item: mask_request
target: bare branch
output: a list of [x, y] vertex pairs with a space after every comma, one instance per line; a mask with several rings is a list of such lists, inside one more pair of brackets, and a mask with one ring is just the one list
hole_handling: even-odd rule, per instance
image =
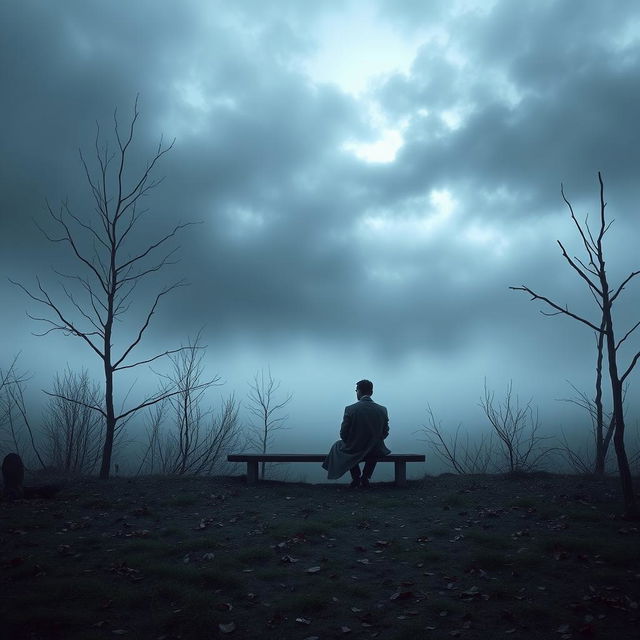
[[144, 333], [148, 327], [160, 299], [169, 292], [179, 287], [187, 285], [184, 281], [180, 281], [164, 289], [159, 293], [158, 293], [152, 306], [141, 328], [140, 329], [136, 338], [127, 348], [119, 359], [117, 359], [113, 366], [114, 371], [120, 368], [120, 364], [124, 361], [129, 354], [140, 342]]
[[638, 321], [625, 335], [617, 344], [615, 347], [616, 352], [620, 346], [635, 330], [639, 325], [640, 327], [640, 321]]
[[96, 241], [108, 250], [110, 249], [109, 245], [105, 242], [101, 236], [89, 225], [83, 222], [79, 217], [72, 213], [70, 209], [67, 201], [65, 200], [62, 205], [67, 215], [73, 219], [80, 227], [88, 231], [89, 233], [94, 239]]
[[145, 360], [139, 361], [130, 365], [114, 366], [113, 371], [133, 368], [141, 365], [150, 363], [163, 357], [183, 351], [187, 350], [191, 347], [186, 346], [178, 348], [172, 350], [168, 350], [162, 353]]
[[60, 393], [54, 393], [43, 390], [43, 392], [48, 396], [61, 399], [68, 402], [91, 409], [100, 413], [106, 418], [106, 412], [100, 407], [96, 405], [89, 404], [83, 401], [78, 400], [70, 396], [65, 395]]
[[37, 278], [38, 287], [45, 298], [41, 298], [33, 294], [25, 287], [21, 283], [8, 279], [12, 284], [17, 286], [33, 300], [46, 305], [53, 310], [63, 324], [62, 326], [58, 325], [50, 320], [39, 318], [33, 318], [35, 319], [51, 323], [58, 329], [64, 330], [83, 339], [91, 347], [94, 352], [99, 355], [101, 359], [104, 359], [104, 355], [96, 345], [90, 340], [89, 336], [96, 334], [83, 332], [76, 328], [74, 324], [65, 317], [42, 286], [39, 279]]
[[178, 261], [169, 261], [170, 256], [178, 251], [179, 247], [175, 247], [158, 263], [152, 267], [150, 267], [136, 274], [130, 276], [126, 276], [120, 279], [117, 284], [117, 289], [128, 282], [132, 281], [136, 281], [145, 276], [160, 270], [165, 266], [170, 265], [177, 264]]
[[[174, 390], [176, 391], [166, 392], [146, 400], [135, 407], [124, 412], [116, 417], [116, 420], [119, 421], [128, 416], [146, 407], [148, 407], [162, 401], [173, 397], [183, 392], [180, 390]], [[192, 388], [196, 390], [206, 386], [209, 383], [203, 383]]]
[[596, 286], [584, 272], [583, 270], [578, 267], [574, 261], [570, 258], [561, 242], [557, 241], [561, 249], [563, 256], [574, 270], [583, 278], [590, 288], [594, 290], [599, 296], [603, 295], [602, 291]]
[[640, 271], [634, 271], [622, 282], [614, 294], [610, 297], [610, 303], [612, 304], [630, 280], [637, 275], [640, 274]]
[[[72, 293], [61, 283], [60, 287], [61, 286], [65, 294], [71, 303], [81, 316], [85, 318], [96, 330], [95, 334], [92, 331], [92, 335], [96, 335], [96, 334], [104, 338], [104, 333], [103, 331], [104, 325], [99, 326], [95, 321], [95, 320], [88, 315], [75, 299]], [[98, 314], [99, 322], [101, 319]]]
[[630, 364], [624, 373], [620, 378], [620, 382], [623, 383], [628, 376], [632, 371], [640, 358], [640, 351], [634, 355], [634, 356]]
[[517, 287], [509, 286], [509, 288], [513, 290], [526, 292], [532, 296], [531, 301], [538, 299], [541, 300], [556, 310], [557, 313], [545, 315], [557, 315], [561, 314], [566, 315], [575, 319], [590, 327], [598, 332], [603, 331], [591, 322], [573, 313], [566, 308], [561, 307], [556, 303], [545, 297], [534, 292], [524, 285]]
[[172, 231], [150, 246], [142, 253], [120, 265], [116, 267], [116, 273], [118, 273], [129, 266], [147, 256], [151, 252], [158, 247], [171, 238], [174, 237], [177, 232], [182, 229], [198, 223], [190, 222], [177, 225]]
[[45, 237], [53, 242], [68, 242], [77, 258], [83, 263], [93, 272], [106, 293], [108, 290], [105, 282], [100, 273], [92, 263], [85, 257], [81, 254], [70, 230], [68, 226], [62, 217], [62, 215], [57, 216], [51, 207], [48, 207], [49, 212], [55, 221], [62, 226], [65, 231], [65, 237], [58, 239], [51, 238], [45, 231]]
[[590, 261], [593, 265], [593, 253], [597, 251], [587, 222], [585, 220], [585, 226], [589, 235], [591, 242], [587, 239], [582, 229], [582, 228], [575, 215], [571, 204], [565, 195], [563, 185], [561, 182], [561, 195], [570, 212], [571, 217], [581, 237], [586, 250], [590, 258]]

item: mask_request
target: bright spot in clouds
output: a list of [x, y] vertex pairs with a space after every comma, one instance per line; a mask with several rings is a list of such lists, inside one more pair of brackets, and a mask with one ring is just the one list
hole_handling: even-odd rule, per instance
[[358, 158], [367, 162], [376, 163], [389, 163], [394, 161], [399, 150], [404, 145], [404, 140], [401, 131], [394, 129], [385, 129], [380, 139], [372, 143], [368, 143], [348, 142], [344, 144], [343, 149], [352, 153]]
[[315, 82], [336, 84], [344, 91], [357, 97], [365, 91], [373, 78], [396, 71], [407, 73], [423, 40], [421, 33], [417, 32], [410, 36], [401, 33], [387, 21], [380, 20], [371, 2], [352, 2], [345, 11], [326, 15], [317, 27], [314, 34], [318, 47], [316, 55], [305, 64], [306, 71]]

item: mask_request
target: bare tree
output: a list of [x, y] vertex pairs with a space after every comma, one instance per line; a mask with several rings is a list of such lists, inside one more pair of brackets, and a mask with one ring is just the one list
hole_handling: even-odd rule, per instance
[[7, 387], [14, 383], [17, 375], [16, 372], [17, 364], [20, 354], [17, 354], [6, 369], [0, 369], [0, 391], [4, 390]]
[[[77, 270], [71, 273], [56, 272], [62, 279], [61, 288], [64, 295], [54, 296], [37, 278], [37, 290], [33, 291], [14, 281], [30, 298], [46, 308], [46, 317], [30, 317], [49, 326], [41, 335], [58, 331], [81, 339], [102, 362], [104, 373], [104, 393], [100, 401], [88, 406], [102, 415], [105, 421], [100, 477], [107, 478], [110, 472], [112, 452], [117, 426], [134, 413], [171, 395], [172, 391], [164, 389], [161, 394], [149, 397], [132, 407], [117, 412], [114, 403], [115, 373], [155, 361], [181, 349], [175, 349], [134, 360], [134, 351], [139, 347], [162, 298], [185, 283], [181, 280], [165, 286], [149, 299], [148, 307], [139, 316], [137, 326], [129, 338], [117, 330], [139, 292], [138, 285], [174, 262], [173, 257], [177, 248], [168, 249], [169, 241], [191, 223], [178, 224], [152, 241], [135, 239], [139, 224], [149, 211], [141, 207], [143, 199], [163, 180], [151, 177], [160, 159], [172, 148], [173, 142], [167, 145], [161, 139], [146, 165], [137, 173], [130, 169], [130, 153], [139, 114], [137, 97], [126, 134], [121, 134], [116, 112], [114, 118], [115, 151], [111, 151], [107, 143], [102, 143], [98, 126], [95, 142], [96, 165], [94, 171], [90, 169], [81, 150], [80, 157], [94, 205], [93, 214], [80, 215], [73, 212], [66, 200], [56, 212], [47, 202], [47, 206], [56, 234], [42, 230], [48, 240], [66, 247], [77, 264]], [[71, 403], [77, 400], [57, 394]]]
[[[281, 382], [273, 378], [269, 368], [266, 373], [264, 368], [255, 374], [253, 381], [248, 384], [250, 389], [247, 399], [248, 410], [254, 418], [250, 426], [250, 433], [249, 442], [250, 446], [262, 453], [267, 453], [272, 442], [276, 431], [286, 428], [285, 423], [288, 416], [281, 413], [294, 396], [289, 392], [282, 397], [278, 396]], [[265, 476], [265, 464], [264, 461], [261, 465], [261, 479]]]
[[431, 406], [427, 406], [428, 423], [422, 426], [422, 430], [436, 457], [449, 466], [458, 474], [480, 474], [487, 473], [494, 463], [495, 454], [492, 433], [487, 439], [482, 433], [476, 441], [471, 440], [469, 433], [461, 434], [462, 426], [458, 425], [453, 434], [448, 434], [443, 428], [441, 422], [437, 420]]
[[614, 323], [613, 306], [626, 286], [640, 271], [632, 271], [616, 288], [612, 288], [608, 280], [603, 242], [605, 236], [612, 222], [607, 223], [605, 214], [604, 183], [599, 171], [600, 201], [599, 229], [597, 235], [593, 235], [587, 220], [582, 224], [578, 222], [571, 205], [561, 188], [562, 197], [569, 210], [586, 252], [586, 260], [570, 257], [562, 243], [558, 241], [564, 259], [585, 283], [600, 311], [598, 319], [594, 321], [576, 313], [548, 298], [535, 292], [525, 285], [509, 288], [528, 293], [532, 300], [540, 300], [554, 310], [543, 315], [565, 315], [589, 327], [602, 336], [606, 346], [613, 410], [614, 432], [613, 438], [622, 488], [626, 517], [640, 519], [640, 510], [637, 503], [628, 459], [624, 443], [625, 425], [623, 394], [624, 383], [634, 368], [640, 356], [640, 350], [634, 354], [626, 368], [619, 365], [618, 359], [620, 347], [640, 325], [640, 321], [636, 322], [620, 339], [616, 338]]
[[222, 401], [216, 412], [211, 411], [206, 423], [200, 425], [197, 438], [197, 445], [192, 448], [184, 465], [180, 450], [180, 443], [175, 422], [162, 428], [166, 421], [166, 404], [157, 404], [149, 407], [149, 422], [147, 432], [147, 445], [136, 474], [145, 473], [212, 475], [220, 472], [226, 462], [226, 453], [235, 447], [240, 435], [239, 404], [233, 394]]
[[104, 439], [104, 419], [102, 415], [90, 408], [100, 403], [100, 388], [96, 383], [92, 383], [87, 370], [83, 370], [78, 374], [67, 368], [62, 375], [56, 374], [53, 387], [53, 391], [50, 395], [44, 421], [44, 430], [47, 443], [46, 448], [46, 455], [49, 465], [67, 474], [93, 474], [99, 462], [102, 443]]
[[13, 422], [13, 415], [14, 405], [10, 391], [11, 387], [17, 384], [24, 382], [24, 377], [17, 372], [18, 353], [13, 359], [6, 369], [0, 369], [0, 427], [2, 427], [2, 439], [0, 443], [4, 449], [11, 450], [21, 454], [21, 446]]
[[143, 470], [147, 473], [153, 474], [157, 468], [160, 472], [167, 473], [168, 465], [165, 454], [167, 448], [163, 445], [162, 430], [162, 426], [165, 416], [165, 406], [166, 400], [162, 400], [147, 408], [147, 445], [144, 453], [139, 465], [136, 475], [140, 475]]
[[488, 389], [485, 380], [484, 391], [480, 404], [501, 447], [506, 469], [510, 473], [528, 472], [538, 469], [542, 460], [550, 454], [552, 449], [542, 445], [547, 438], [539, 434], [540, 423], [537, 410], [532, 407], [532, 400], [528, 401], [525, 405], [521, 405], [518, 398], [513, 398], [512, 382], [509, 382], [503, 401], [496, 402], [494, 392]]
[[[587, 444], [583, 452], [579, 452], [575, 447], [570, 444], [565, 434], [563, 434], [562, 441], [563, 456], [573, 467], [581, 473], [602, 475], [606, 472], [607, 456], [615, 425], [612, 412], [605, 411], [602, 395], [602, 354], [600, 350], [601, 345], [599, 342], [598, 349], [599, 353], [596, 371], [596, 394], [594, 399], [590, 398], [588, 394], [578, 389], [572, 383], [571, 386], [575, 393], [573, 398], [562, 399], [565, 402], [569, 402], [583, 409], [589, 414], [592, 430], [592, 442]], [[626, 386], [622, 393], [626, 396]]]
[[[4, 371], [0, 369], [0, 424], [3, 428], [3, 438], [2, 445], [19, 454], [22, 458], [26, 459], [26, 451], [30, 448], [33, 452], [40, 466], [44, 468], [45, 464], [37, 446], [33, 430], [28, 413], [25, 397], [25, 387], [29, 377], [26, 373], [18, 371], [17, 365], [19, 353], [12, 361], [9, 367]], [[25, 432], [28, 438], [28, 444], [24, 443], [23, 439]]]
[[[238, 403], [233, 395], [222, 401], [217, 411], [204, 405], [207, 391], [221, 383], [219, 375], [205, 381], [203, 360], [206, 348], [200, 344], [200, 332], [181, 352], [171, 355], [172, 371], [165, 376], [167, 387], [178, 389], [175, 393], [156, 406], [150, 413], [147, 448], [138, 471], [144, 468], [151, 474], [156, 467], [164, 473], [179, 474], [210, 474], [220, 467], [224, 452], [234, 446], [239, 434]], [[170, 426], [163, 430], [160, 426], [167, 420], [164, 414], [168, 409], [171, 416]]]

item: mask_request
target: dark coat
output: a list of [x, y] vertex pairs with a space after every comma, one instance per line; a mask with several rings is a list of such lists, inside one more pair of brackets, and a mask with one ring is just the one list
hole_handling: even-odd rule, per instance
[[387, 455], [391, 452], [383, 443], [389, 432], [387, 408], [374, 402], [369, 397], [364, 395], [357, 403], [346, 406], [340, 432], [340, 440], [333, 445], [322, 467], [327, 470], [329, 479], [336, 479], [340, 477], [356, 464], [370, 456], [382, 456]]

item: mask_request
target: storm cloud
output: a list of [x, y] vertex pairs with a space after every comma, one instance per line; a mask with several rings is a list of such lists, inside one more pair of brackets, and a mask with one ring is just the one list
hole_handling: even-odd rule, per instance
[[[634, 2], [602, 3], [565, 0], [473, 2], [352, 1], [130, 2], [71, 1], [50, 4], [27, 0], [0, 6], [3, 145], [0, 160], [1, 263], [4, 275], [31, 286], [37, 274], [55, 290], [57, 278], [50, 269], [68, 266], [70, 258], [43, 238], [34, 223], [47, 225], [46, 198], [55, 206], [64, 199], [80, 217], [91, 216], [92, 207], [77, 148], [91, 160], [98, 121], [102, 141], [112, 139], [114, 110], [125, 127], [138, 94], [140, 114], [132, 162], [140, 168], [161, 139], [176, 142], [157, 170], [165, 179], [146, 201], [150, 221], [136, 241], [142, 245], [180, 222], [199, 222], [180, 234], [180, 259], [156, 284], [184, 277], [191, 284], [163, 302], [145, 347], [150, 352], [183, 342], [203, 325], [212, 368], [241, 388], [259, 366], [269, 366], [296, 398], [291, 419], [300, 431], [330, 440], [355, 378], [374, 377], [381, 400], [400, 416], [407, 435], [423, 421], [426, 402], [472, 421], [485, 375], [499, 386], [512, 377], [525, 396], [533, 395], [555, 416], [558, 397], [567, 396], [566, 379], [590, 385], [594, 356], [591, 332], [565, 319], [543, 318], [526, 298], [507, 289], [523, 282], [597, 318], [596, 306], [560, 257], [556, 238], [577, 252], [581, 248], [559, 193], [561, 181], [580, 218], [598, 215], [597, 171], [603, 171], [613, 226], [606, 238], [612, 277], [622, 278], [637, 265], [640, 78], [640, 11]], [[25, 365], [39, 372], [38, 353], [49, 352], [51, 364], [92, 359], [72, 338], [33, 338], [36, 327], [23, 314], [34, 305], [6, 280], [2, 287], [3, 358], [22, 350]], [[638, 291], [631, 286], [619, 308], [621, 332], [637, 320]]]

